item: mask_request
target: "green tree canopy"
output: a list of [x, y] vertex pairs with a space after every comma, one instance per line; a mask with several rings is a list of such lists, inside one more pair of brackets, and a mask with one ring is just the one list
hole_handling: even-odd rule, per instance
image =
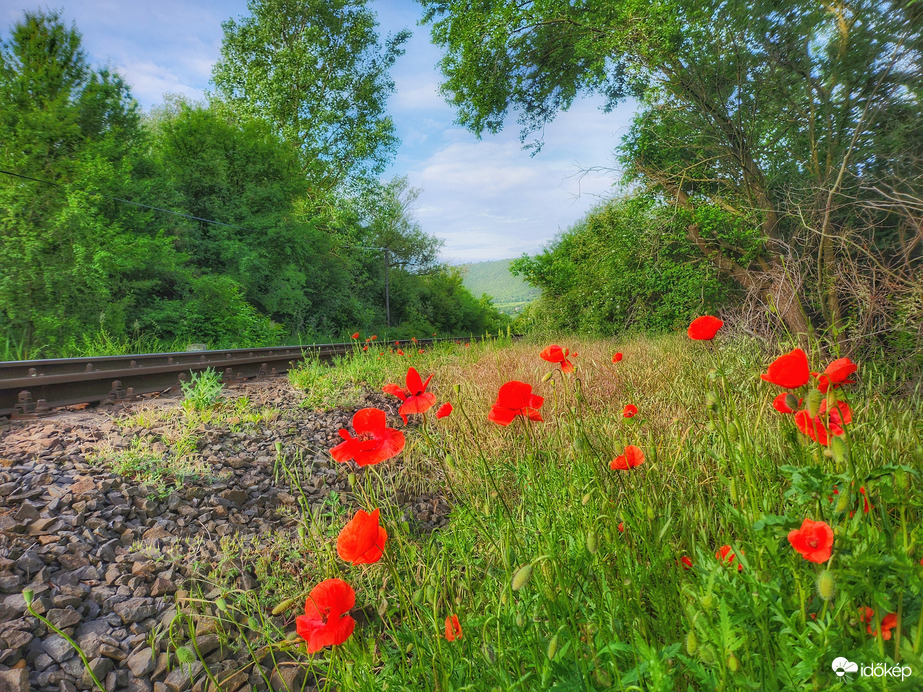
[[[911, 285], [916, 265], [906, 263], [913, 254], [899, 238], [915, 226], [892, 206], [871, 214], [869, 200], [882, 185], [920, 200], [922, 130], [907, 126], [923, 117], [920, 89], [923, 73], [920, 3], [862, 0], [818, 4], [795, 0], [736, 3], [713, 0], [566, 2], [490, 0], [472, 5], [461, 0], [421, 0], [435, 40], [446, 52], [441, 64], [446, 98], [458, 108], [460, 122], [477, 133], [498, 131], [511, 111], [517, 112], [525, 139], [582, 93], [603, 93], [610, 107], [629, 93], [641, 98], [642, 109], [622, 151], [629, 178], [687, 211], [690, 222], [686, 231], [703, 256], [776, 313], [793, 333], [807, 334], [816, 324], [842, 336], [846, 323], [868, 321], [861, 289], [847, 295], [845, 287], [863, 275], [862, 268], [879, 262], [892, 279]], [[733, 222], [719, 233], [708, 233], [698, 216], [703, 209], [722, 209]], [[900, 257], [904, 266], [889, 264], [888, 256]]]
[[366, 178], [381, 172], [398, 144], [392, 120], [386, 111], [386, 99], [395, 87], [388, 73], [395, 60], [403, 53], [402, 45], [410, 36], [405, 30], [380, 43], [375, 15], [365, 0], [249, 0], [250, 17], [225, 22], [221, 56], [212, 74], [219, 95], [242, 113], [262, 118], [273, 125], [285, 140], [299, 149], [303, 168], [313, 185], [321, 190], [331, 190], [357, 177]]

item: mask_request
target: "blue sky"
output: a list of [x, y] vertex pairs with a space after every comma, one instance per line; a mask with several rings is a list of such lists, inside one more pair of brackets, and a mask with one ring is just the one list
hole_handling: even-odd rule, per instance
[[[443, 260], [454, 262], [505, 258], [538, 251], [559, 232], [581, 218], [600, 199], [611, 194], [616, 177], [613, 153], [636, 108], [630, 101], [609, 114], [601, 113], [598, 101], [582, 100], [544, 129], [544, 149], [534, 157], [521, 149], [515, 115], [501, 134], [479, 140], [454, 122], [455, 114], [438, 93], [440, 50], [429, 43], [429, 27], [417, 26], [421, 8], [409, 0], [374, 1], [383, 34], [409, 28], [414, 34], [392, 72], [397, 88], [388, 105], [403, 144], [385, 176], [408, 175], [412, 185], [422, 189], [415, 212], [425, 231], [444, 239]], [[109, 65], [122, 75], [145, 110], [161, 102], [164, 93], [177, 93], [200, 99], [210, 87], [211, 69], [219, 54], [222, 36], [221, 21], [248, 15], [246, 0], [76, 0], [54, 3], [24, 0], [1, 3], [0, 28], [5, 39], [12, 24], [22, 18], [24, 9], [61, 8], [66, 22], [75, 21], [92, 63]]]

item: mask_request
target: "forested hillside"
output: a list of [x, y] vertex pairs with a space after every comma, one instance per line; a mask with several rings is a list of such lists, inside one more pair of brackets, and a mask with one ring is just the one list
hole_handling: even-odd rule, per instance
[[[172, 348], [199, 341], [215, 348], [338, 339], [358, 329], [399, 336], [479, 332], [499, 326], [502, 316], [463, 287], [460, 275], [437, 262], [440, 241], [424, 232], [412, 215], [415, 192], [403, 177], [382, 183], [378, 177], [398, 144], [384, 104], [394, 87], [387, 70], [401, 51], [402, 35], [381, 44], [375, 31], [374, 14], [360, 3], [335, 17], [320, 6], [280, 6], [269, 0], [252, 4], [253, 17], [225, 24], [225, 43], [213, 76], [218, 92], [205, 104], [171, 98], [148, 114], [141, 111], [120, 75], [88, 62], [77, 26], [68, 26], [58, 12], [27, 12], [0, 45], [0, 342], [6, 358], [74, 355], [118, 350]], [[326, 27], [327, 33], [298, 42], [298, 50], [261, 51], [259, 67], [252, 56], [267, 35], [304, 23]], [[316, 65], [325, 64], [324, 88], [302, 90], [300, 109], [283, 108], [280, 82], [320, 80]], [[328, 55], [327, 41], [339, 31], [351, 50]]]
[[510, 266], [513, 260], [506, 259], [464, 264], [459, 266], [459, 270], [463, 277], [463, 285], [475, 296], [489, 295], [492, 299], [494, 306], [503, 313], [511, 315], [518, 313], [540, 295], [540, 290], [528, 284], [521, 278], [510, 273]]

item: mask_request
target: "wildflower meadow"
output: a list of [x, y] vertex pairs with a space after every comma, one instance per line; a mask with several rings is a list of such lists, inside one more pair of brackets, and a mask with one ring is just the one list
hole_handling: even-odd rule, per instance
[[[687, 334], [611, 341], [511, 340], [451, 344], [421, 353], [412, 343], [384, 344], [355, 333], [356, 351], [329, 371], [332, 381], [374, 387], [393, 400], [393, 410], [360, 408], [329, 453], [349, 475], [352, 492], [339, 513], [318, 514], [303, 503], [286, 579], [275, 593], [226, 592], [221, 600], [225, 616], [249, 615], [251, 627], [261, 623], [270, 656], [283, 651], [310, 668], [309, 683], [321, 689], [404, 690], [923, 690], [923, 579], [920, 384], [875, 363], [823, 356], [798, 348], [770, 348], [723, 334], [721, 320], [703, 316], [690, 324]], [[393, 494], [411, 485], [438, 489], [452, 507], [448, 525], [427, 533], [401, 513]], [[280, 457], [279, 466], [296, 479], [299, 460]]]

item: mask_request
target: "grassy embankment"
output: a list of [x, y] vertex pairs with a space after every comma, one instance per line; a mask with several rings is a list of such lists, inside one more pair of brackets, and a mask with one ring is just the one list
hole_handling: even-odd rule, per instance
[[[642, 689], [646, 690], [831, 689], [911, 689], [923, 676], [921, 471], [921, 388], [870, 362], [859, 363], [859, 383], [831, 391], [849, 402], [853, 418], [840, 442], [826, 448], [796, 432], [792, 416], [775, 412], [770, 403], [783, 390], [759, 379], [775, 356], [746, 343], [704, 343], [673, 336], [614, 342], [556, 339], [580, 353], [575, 374], [564, 374], [537, 357], [550, 340], [449, 347], [410, 357], [358, 352], [327, 374], [309, 365], [292, 381], [328, 387], [314, 392], [311, 405], [322, 406], [359, 382], [374, 388], [402, 380], [408, 364], [434, 376], [430, 389], [456, 409], [447, 419], [413, 417], [401, 455], [354, 474], [353, 495], [323, 514], [305, 503], [299, 535], [273, 537], [276, 560], [262, 563], [258, 591], [225, 593], [218, 619], [233, 614], [263, 634], [274, 656], [284, 650], [307, 664], [329, 689]], [[293, 622], [312, 586], [331, 576], [355, 587], [357, 628], [345, 644], [302, 655]], [[388, 538], [381, 562], [352, 567], [337, 557], [335, 538], [357, 507], [379, 509]], [[441, 490], [455, 506], [449, 525], [431, 534], [422, 534], [391, 501], [395, 488]], [[544, 399], [541, 424], [518, 419], [504, 428], [486, 419], [501, 385], [513, 379], [530, 383]], [[807, 519], [826, 522], [835, 531], [831, 560], [819, 565], [802, 558], [786, 537]], [[837, 679], [830, 663], [840, 655], [858, 663], [911, 666], [912, 678]], [[609, 463], [630, 443], [644, 450], [645, 463], [627, 470], [612, 470]], [[449, 643], [444, 635], [446, 617], [457, 614], [464, 637]], [[280, 459], [280, 468], [298, 469], [299, 459]], [[621, 416], [626, 404], [638, 406], [635, 418]], [[812, 369], [823, 370], [827, 363], [812, 356]], [[723, 545], [736, 557], [716, 558]], [[625, 353], [619, 364], [610, 359], [616, 349]], [[871, 607], [871, 623], [860, 618]]]

